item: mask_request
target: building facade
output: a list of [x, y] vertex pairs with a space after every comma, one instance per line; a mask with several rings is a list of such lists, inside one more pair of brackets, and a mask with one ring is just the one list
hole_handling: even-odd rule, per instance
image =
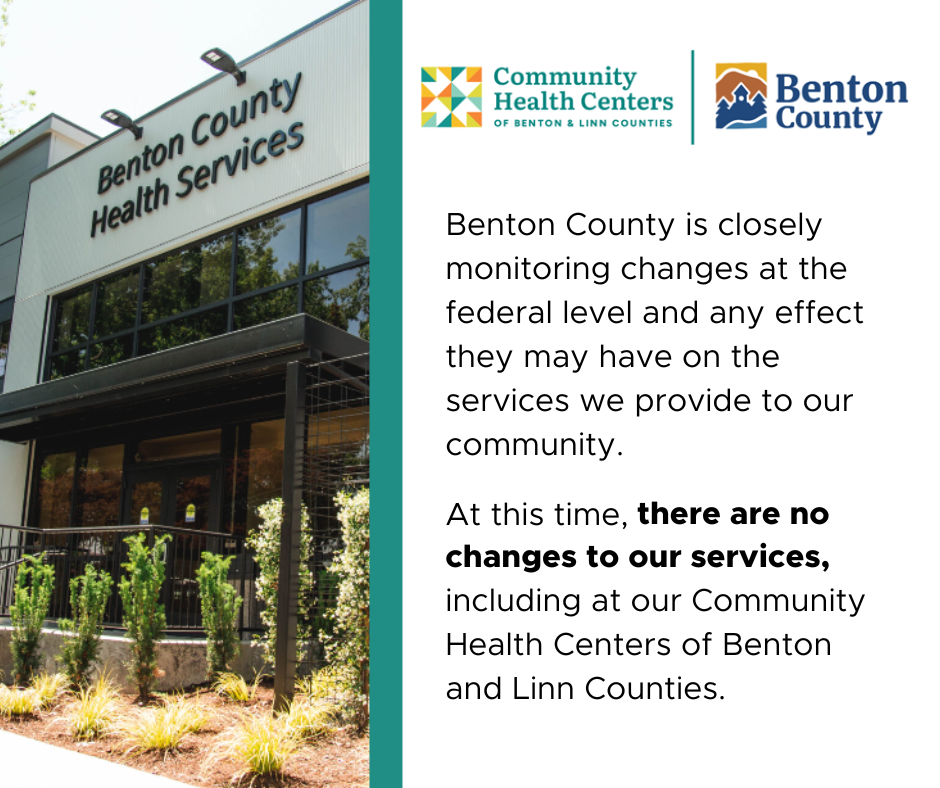
[[[0, 239], [0, 336], [4, 383], [0, 401], [0, 525], [5, 526], [0, 565], [11, 565], [26, 552], [45, 551], [57, 569], [54, 617], [65, 612], [67, 581], [89, 562], [118, 574], [126, 532], [163, 530], [170, 534], [166, 597], [170, 630], [199, 627], [199, 606], [194, 577], [202, 549], [239, 554], [235, 570], [246, 592], [245, 630], [257, 620], [250, 603], [251, 560], [243, 539], [258, 521], [258, 506], [276, 497], [301, 501], [318, 528], [317, 561], [325, 567], [336, 544], [332, 498], [340, 487], [368, 481], [369, 225], [368, 0], [347, 4], [237, 65], [246, 79], [208, 69], [208, 80], [135, 121], [142, 134], [126, 128], [101, 140], [53, 116], [0, 150], [0, 197], [28, 183], [28, 206], [15, 241]], [[117, 600], [112, 601], [111, 624], [121, 621]]]

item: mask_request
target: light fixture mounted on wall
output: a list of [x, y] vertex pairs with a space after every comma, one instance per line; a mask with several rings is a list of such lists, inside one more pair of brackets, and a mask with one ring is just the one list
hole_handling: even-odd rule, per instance
[[142, 138], [143, 128], [137, 125], [129, 116], [124, 113], [114, 109], [110, 109], [102, 114], [101, 118], [107, 122], [124, 129], [130, 130], [133, 134], [136, 141]]
[[214, 47], [201, 55], [201, 60], [217, 70], [234, 75], [238, 86], [245, 84], [246, 78], [246, 73], [238, 68], [233, 58], [223, 50], [217, 47]]

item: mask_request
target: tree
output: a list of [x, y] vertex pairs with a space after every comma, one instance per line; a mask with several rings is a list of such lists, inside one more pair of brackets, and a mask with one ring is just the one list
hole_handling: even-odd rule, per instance
[[196, 571], [200, 592], [203, 623], [206, 632], [208, 673], [211, 678], [218, 678], [238, 654], [239, 642], [237, 619], [243, 601], [234, 588], [227, 580], [229, 571], [234, 555], [226, 557], [209, 552], [202, 552], [202, 563]]
[[717, 128], [722, 128], [728, 124], [730, 105], [723, 97], [718, 104], [716, 119]]
[[58, 661], [62, 664], [72, 688], [77, 690], [88, 685], [92, 666], [97, 662], [105, 610], [111, 593], [112, 579], [105, 571], [98, 572], [90, 562], [85, 568], [84, 574], [73, 577], [69, 584], [73, 619], [61, 619], [59, 624], [64, 636]]
[[370, 682], [369, 633], [370, 599], [370, 492], [368, 488], [360, 488], [354, 494], [343, 490], [334, 498], [342, 528], [343, 550], [335, 557], [327, 571], [339, 578], [336, 607], [329, 613], [335, 627], [333, 633], [320, 632], [330, 666], [340, 675], [360, 731], [368, 727]]
[[[12, 137], [20, 131], [9, 124], [24, 110], [31, 111], [35, 109], [35, 104], [30, 100], [35, 94], [34, 90], [27, 91], [28, 98], [18, 100], [9, 105], [3, 104], [2, 93], [3, 84], [0, 82], [0, 134], [6, 134]], [[9, 25], [9, 7], [13, 0], [0, 0], [0, 48], [4, 45], [6, 40], [3, 30]]]
[[752, 105], [755, 117], [759, 117], [762, 115], [766, 114], [766, 104], [763, 95], [758, 92], [753, 99]]
[[39, 669], [42, 660], [39, 649], [42, 626], [48, 611], [53, 592], [54, 580], [54, 568], [45, 563], [45, 552], [37, 556], [26, 556], [17, 573], [10, 612], [10, 616], [13, 630], [10, 646], [12, 652], [14, 680], [21, 686], [26, 686]]
[[161, 556], [164, 544], [170, 537], [166, 535], [155, 538], [152, 550], [146, 544], [146, 534], [140, 533], [124, 540], [128, 547], [128, 561], [122, 565], [127, 571], [127, 576], [121, 579], [119, 586], [124, 612], [124, 623], [127, 629], [127, 638], [132, 641], [130, 661], [128, 665], [130, 677], [137, 687], [141, 698], [149, 696], [152, 685], [160, 675], [156, 654], [156, 644], [163, 636], [166, 624], [165, 607], [159, 602], [165, 575], [165, 566]]

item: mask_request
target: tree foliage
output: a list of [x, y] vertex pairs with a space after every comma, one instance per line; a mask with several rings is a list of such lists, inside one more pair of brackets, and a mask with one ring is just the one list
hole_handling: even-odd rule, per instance
[[237, 617], [243, 601], [234, 588], [227, 579], [230, 566], [235, 556], [224, 557], [210, 552], [203, 552], [202, 563], [196, 572], [200, 593], [203, 623], [207, 639], [207, 659], [210, 678], [214, 678], [226, 671], [229, 664], [236, 657], [239, 643], [237, 627]]
[[[261, 618], [266, 627], [266, 632], [255, 637], [262, 644], [264, 659], [274, 667], [277, 623], [277, 601], [280, 554], [280, 536], [283, 519], [283, 500], [276, 497], [257, 509], [262, 522], [247, 537], [247, 545], [257, 552], [255, 558], [259, 568], [259, 576], [256, 582], [256, 596], [263, 606]], [[313, 556], [314, 541], [306, 506], [302, 506], [301, 519], [301, 539], [299, 565], [298, 634], [297, 632], [298, 661], [302, 661], [303, 651], [312, 636], [311, 628], [306, 614], [310, 606], [310, 597], [313, 584], [310, 563]]]
[[146, 544], [146, 534], [140, 533], [124, 539], [129, 548], [127, 563], [122, 564], [128, 575], [121, 579], [119, 588], [124, 610], [124, 624], [127, 629], [127, 636], [131, 641], [131, 659], [127, 667], [141, 697], [147, 697], [158, 675], [156, 644], [162, 637], [166, 626], [165, 606], [159, 602], [165, 575], [165, 564], [159, 556], [170, 536], [156, 537], [152, 550]]
[[64, 636], [60, 654], [57, 659], [63, 666], [72, 688], [77, 690], [89, 684], [92, 665], [97, 662], [105, 610], [110, 594], [113, 581], [107, 573], [97, 571], [91, 564], [87, 564], [84, 574], [73, 578], [69, 584], [73, 619], [61, 619], [59, 624]]
[[334, 559], [328, 571], [339, 579], [336, 605], [331, 614], [334, 624], [334, 637], [324, 637], [326, 656], [332, 668], [342, 671], [347, 697], [351, 700], [359, 728], [363, 729], [368, 725], [370, 664], [369, 657], [370, 559], [370, 493], [368, 488], [361, 488], [353, 494], [343, 491], [334, 498], [339, 508], [338, 516], [341, 523], [344, 548]]
[[48, 611], [53, 591], [54, 579], [54, 568], [45, 563], [45, 553], [38, 556], [26, 556], [17, 573], [14, 591], [14, 599], [9, 610], [13, 629], [11, 643], [14, 679], [19, 686], [26, 686], [40, 667], [39, 642], [43, 623]]
[[[14, 101], [10, 104], [5, 104], [2, 99], [3, 84], [0, 82], [0, 135], [14, 136], [20, 131], [11, 125], [13, 120], [23, 111], [31, 111], [35, 109], [35, 104], [31, 99], [37, 93], [33, 90], [28, 91], [27, 98]], [[5, 28], [9, 25], [9, 8], [13, 0], [0, 0], [0, 47], [4, 46], [6, 42]]]

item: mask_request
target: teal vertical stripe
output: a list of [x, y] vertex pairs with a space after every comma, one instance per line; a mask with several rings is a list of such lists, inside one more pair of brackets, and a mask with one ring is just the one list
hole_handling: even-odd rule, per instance
[[[370, 364], [371, 368], [371, 611], [371, 785], [375, 788], [400, 788], [402, 784], [402, 322], [402, 0], [374, 0], [370, 4], [370, 188], [371, 328]], [[420, 123], [415, 99], [414, 124]]]
[[695, 145], [695, 53], [693, 49], [691, 52], [691, 144]]

